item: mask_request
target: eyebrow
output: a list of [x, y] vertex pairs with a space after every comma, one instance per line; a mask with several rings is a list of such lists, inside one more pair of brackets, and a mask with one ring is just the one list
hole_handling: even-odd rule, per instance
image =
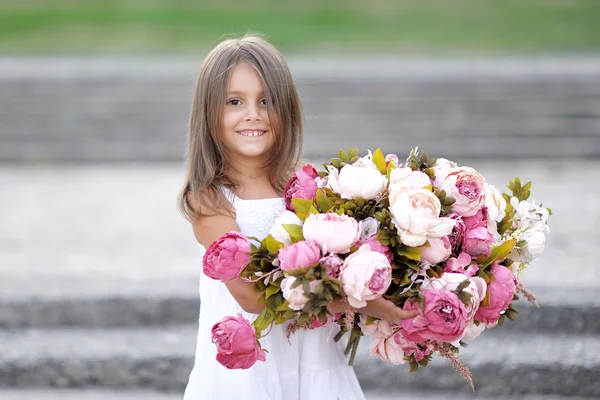
[[[229, 96], [236, 95], [244, 95], [248, 93], [244, 91], [239, 91], [236, 90], [227, 92], [228, 97]], [[264, 95], [264, 91], [261, 91], [257, 93], [260, 95]]]

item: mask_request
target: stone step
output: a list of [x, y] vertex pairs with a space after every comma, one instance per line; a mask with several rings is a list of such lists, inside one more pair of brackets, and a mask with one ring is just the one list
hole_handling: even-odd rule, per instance
[[[69, 298], [45, 300], [34, 299], [30, 300], [4, 300], [0, 309], [0, 329], [11, 330], [31, 328], [36, 329], [70, 327], [86, 329], [105, 329], [134, 327], [146, 327], [194, 323], [198, 317], [199, 301], [197, 297], [169, 297], [146, 296], [140, 297], [102, 298], [97, 299], [81, 298]], [[600, 302], [594, 300], [595, 290], [563, 290], [560, 295], [571, 300], [567, 302], [557, 302], [555, 290], [540, 290], [536, 292], [539, 298], [540, 308], [535, 307], [523, 299], [513, 304], [519, 313], [515, 322], [507, 320], [500, 330], [507, 332], [550, 332], [564, 334], [600, 334]]]
[[[77, 329], [45, 330], [28, 330], [0, 333], [2, 356], [0, 360], [0, 387], [11, 389], [41, 387], [79, 388], [92, 386], [113, 389], [182, 391], [192, 366], [197, 331], [195, 326], [188, 325], [149, 329], [90, 330]], [[589, 397], [600, 396], [600, 338], [593, 335], [528, 334], [500, 333], [489, 331], [462, 351], [462, 358], [472, 370], [478, 396], [552, 395]], [[435, 359], [428, 367], [410, 375], [405, 365], [395, 367], [367, 355], [368, 345], [366, 339], [361, 345], [355, 366], [361, 384], [366, 391], [378, 390], [384, 393], [418, 392], [423, 388], [434, 391], [450, 391], [467, 395], [471, 393], [468, 385], [458, 373], [441, 359]]]
[[[4, 390], [0, 389], [0, 397], [4, 400], [102, 400], [110, 399], [115, 400], [182, 400], [182, 393], [176, 392], [162, 392], [138, 390], [77, 389], [51, 389], [47, 390], [37, 389], [24, 389]], [[419, 391], [421, 392], [382, 393], [378, 391], [365, 391], [366, 400], [446, 400], [450, 398], [457, 398], [451, 393]], [[527, 400], [582, 400], [586, 398], [574, 397], [533, 395], [503, 396], [487, 396], [475, 394], [471, 395], [461, 393], [459, 398], [463, 399], [484, 400], [514, 399]]]
[[[600, 63], [600, 58], [547, 58], [379, 60], [375, 59], [295, 59], [290, 64], [305, 110], [306, 130], [304, 150], [307, 157], [322, 157], [338, 150], [340, 142], [363, 149], [376, 145], [398, 153], [414, 145], [443, 155], [447, 158], [466, 157], [506, 158], [600, 157], [600, 72], [595, 69]], [[105, 58], [78, 59], [68, 58], [17, 59], [0, 57], [0, 162], [88, 162], [179, 161], [183, 158], [194, 80], [202, 59], [125, 60]]]

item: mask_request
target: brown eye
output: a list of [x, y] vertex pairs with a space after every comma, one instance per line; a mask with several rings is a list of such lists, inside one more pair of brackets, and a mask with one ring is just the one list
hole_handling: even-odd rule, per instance
[[240, 105], [241, 103], [242, 102], [238, 99], [232, 99], [228, 101], [227, 104], [234, 105], [234, 106], [236, 105]]

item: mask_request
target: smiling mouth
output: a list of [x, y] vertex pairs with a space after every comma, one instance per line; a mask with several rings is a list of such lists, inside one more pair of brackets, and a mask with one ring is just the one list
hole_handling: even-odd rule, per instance
[[264, 135], [267, 131], [263, 130], [242, 130], [237, 132], [243, 136], [250, 137], [256, 137]]

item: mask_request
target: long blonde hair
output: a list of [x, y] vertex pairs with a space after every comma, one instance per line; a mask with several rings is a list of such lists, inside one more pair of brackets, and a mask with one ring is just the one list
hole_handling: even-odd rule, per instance
[[[274, 143], [265, 167], [271, 184], [278, 192], [282, 192], [289, 176], [297, 166], [302, 149], [303, 119], [300, 101], [297, 91], [287, 64], [277, 49], [261, 37], [256, 35], [246, 35], [241, 38], [222, 41], [206, 57], [199, 72], [191, 110], [187, 147], [186, 179], [178, 197], [178, 204], [181, 211], [189, 221], [205, 214], [205, 210], [214, 211], [221, 210], [227, 201], [219, 187], [234, 187], [235, 183], [225, 174], [227, 156], [219, 133], [222, 116], [222, 111], [226, 98], [226, 91], [233, 67], [240, 62], [247, 63], [256, 69], [260, 76], [269, 108], [269, 119], [278, 123], [273, 125]], [[202, 206], [200, 212], [189, 205], [191, 196]]]

